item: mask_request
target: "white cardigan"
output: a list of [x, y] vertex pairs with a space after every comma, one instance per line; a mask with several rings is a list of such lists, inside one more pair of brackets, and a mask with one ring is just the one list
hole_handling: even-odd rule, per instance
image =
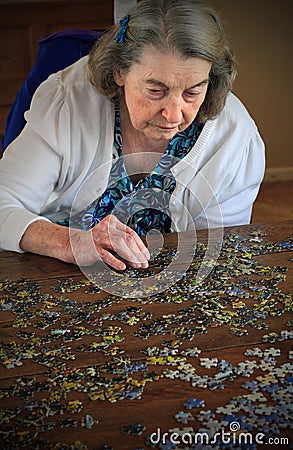
[[[112, 160], [114, 133], [114, 106], [109, 100], [97, 92], [87, 79], [87, 55], [68, 68], [50, 76], [37, 90], [33, 98], [30, 109], [25, 115], [27, 123], [21, 134], [7, 148], [0, 162], [0, 248], [20, 252], [19, 242], [28, 225], [39, 219], [55, 221], [69, 216], [71, 210], [77, 213], [102, 194], [106, 188]], [[264, 145], [254, 122], [242, 104], [234, 95], [230, 93], [223, 111], [216, 119], [207, 121], [193, 149], [173, 167], [172, 172], [176, 180], [176, 186], [169, 203], [173, 231], [245, 224], [250, 222], [253, 201], [256, 197], [263, 177], [265, 164]]]

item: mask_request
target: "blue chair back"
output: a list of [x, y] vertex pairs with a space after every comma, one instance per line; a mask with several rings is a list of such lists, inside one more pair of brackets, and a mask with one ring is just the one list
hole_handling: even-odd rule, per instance
[[75, 62], [82, 57], [88, 54], [96, 40], [103, 34], [103, 31], [87, 30], [65, 30], [50, 35], [39, 40], [38, 54], [35, 63], [19, 91], [10, 111], [7, 117], [4, 134], [1, 144], [2, 151], [19, 135], [25, 125], [24, 112], [29, 109], [31, 100], [34, 93], [38, 86], [51, 74], [67, 67]]

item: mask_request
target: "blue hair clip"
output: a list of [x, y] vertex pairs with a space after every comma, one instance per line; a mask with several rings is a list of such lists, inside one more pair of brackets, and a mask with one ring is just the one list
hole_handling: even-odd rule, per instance
[[121, 29], [116, 38], [116, 42], [126, 42], [126, 39], [127, 25], [129, 21], [130, 17], [129, 15], [128, 15], [121, 19], [119, 23], [121, 27]]

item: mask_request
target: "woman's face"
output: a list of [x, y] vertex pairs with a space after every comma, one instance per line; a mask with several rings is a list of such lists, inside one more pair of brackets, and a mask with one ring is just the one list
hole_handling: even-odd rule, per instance
[[176, 133], [185, 129], [193, 122], [205, 98], [208, 85], [211, 63], [203, 59], [196, 57], [185, 59], [175, 53], [165, 54], [147, 47], [142, 54], [139, 63], [134, 63], [127, 73], [119, 73], [115, 74], [115, 80], [118, 85], [124, 88], [125, 100], [131, 123], [135, 130], [142, 132], [147, 138], [158, 140], [170, 140]]

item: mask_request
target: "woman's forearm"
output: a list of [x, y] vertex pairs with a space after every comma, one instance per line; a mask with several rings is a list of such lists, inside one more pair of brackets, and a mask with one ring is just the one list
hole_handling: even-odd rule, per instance
[[39, 220], [30, 224], [26, 230], [20, 242], [20, 248], [24, 251], [56, 258], [62, 261], [71, 263], [75, 262], [71, 249], [70, 242], [69, 229], [65, 227], [43, 220]]

